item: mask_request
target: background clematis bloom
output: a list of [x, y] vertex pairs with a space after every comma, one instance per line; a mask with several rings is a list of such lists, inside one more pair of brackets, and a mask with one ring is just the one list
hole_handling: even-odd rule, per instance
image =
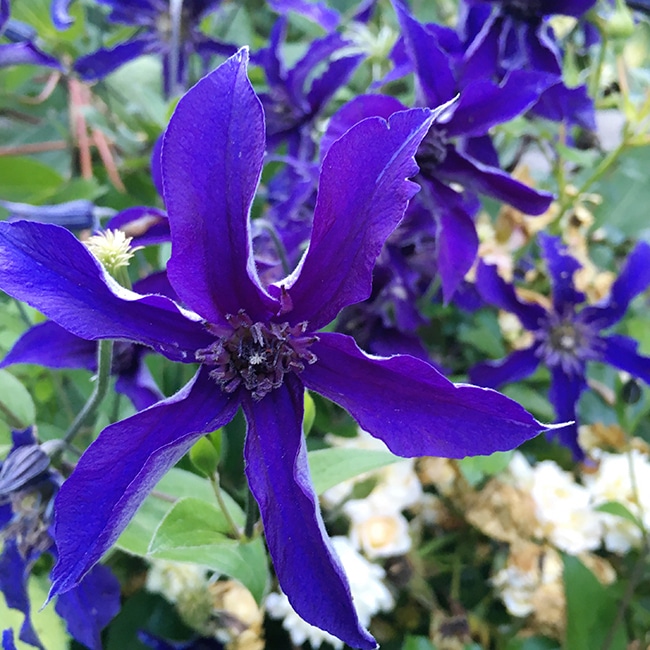
[[148, 345], [173, 360], [201, 363], [193, 380], [173, 396], [105, 429], [87, 450], [57, 496], [55, 522], [59, 561], [53, 571], [53, 595], [72, 589], [111, 546], [157, 481], [184, 455], [201, 435], [225, 425], [241, 406], [248, 424], [245, 447], [246, 477], [259, 507], [269, 550], [281, 588], [300, 617], [358, 648], [373, 649], [377, 644], [359, 622], [341, 564], [329, 542], [310, 479], [302, 427], [304, 389], [312, 389], [347, 409], [363, 428], [401, 456], [435, 455], [457, 457], [509, 449], [536, 435], [543, 427], [517, 403], [491, 390], [451, 383], [428, 363], [409, 356], [378, 357], [367, 355], [346, 335], [321, 331], [347, 305], [366, 299], [370, 293], [373, 265], [386, 239], [398, 224], [418, 186], [407, 180], [417, 172], [414, 155], [437, 113], [424, 107], [395, 113], [387, 120], [372, 117], [357, 124], [331, 145], [322, 163], [310, 245], [294, 272], [277, 283], [262, 286], [252, 255], [249, 214], [262, 169], [265, 146], [264, 111], [246, 76], [247, 50], [243, 49], [195, 86], [180, 100], [164, 137], [161, 159], [165, 202], [171, 228], [172, 256], [168, 265], [168, 279], [190, 313], [162, 295], [140, 295], [120, 287], [70, 233], [58, 227], [24, 222], [0, 224], [0, 288], [36, 307], [61, 326], [82, 337], [124, 339]]

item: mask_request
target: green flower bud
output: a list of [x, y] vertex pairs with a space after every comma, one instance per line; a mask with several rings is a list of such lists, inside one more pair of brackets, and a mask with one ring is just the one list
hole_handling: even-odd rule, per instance
[[217, 471], [220, 458], [220, 454], [215, 448], [211, 440], [206, 437], [202, 437], [191, 448], [189, 456], [192, 463], [197, 470], [209, 478], [213, 477]]
[[308, 391], [305, 391], [304, 398], [304, 405], [303, 428], [305, 435], [309, 433], [314, 423], [316, 414], [316, 408], [315, 403]]

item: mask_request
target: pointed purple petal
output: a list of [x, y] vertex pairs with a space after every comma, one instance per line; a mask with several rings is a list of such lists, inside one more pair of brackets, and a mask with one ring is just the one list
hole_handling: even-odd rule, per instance
[[319, 25], [328, 32], [335, 30], [339, 23], [340, 19], [338, 12], [330, 8], [324, 3], [301, 0], [269, 0], [269, 5], [275, 12], [283, 15], [290, 11], [292, 11], [304, 16]]
[[488, 303], [516, 315], [527, 330], [534, 331], [540, 328], [540, 324], [546, 319], [546, 310], [538, 304], [522, 302], [517, 296], [514, 287], [503, 280], [498, 274], [496, 266], [480, 262], [477, 269], [476, 280], [476, 286], [482, 298]]
[[493, 388], [498, 388], [504, 384], [521, 380], [531, 375], [539, 365], [541, 361], [540, 357], [536, 354], [536, 347], [532, 347], [513, 352], [502, 360], [494, 361], [489, 361], [475, 365], [469, 372], [470, 381], [481, 386]]
[[56, 28], [60, 30], [64, 30], [71, 26], [74, 22], [69, 13], [69, 7], [72, 0], [52, 0], [51, 5], [51, 13], [52, 21]]
[[582, 392], [588, 388], [584, 376], [580, 375], [568, 375], [558, 366], [551, 369], [551, 381], [549, 393], [549, 398], [556, 411], [556, 422], [574, 422], [568, 425], [550, 433], [548, 438], [556, 438], [562, 445], [570, 448], [576, 461], [584, 459], [584, 453], [578, 442], [577, 404]]
[[116, 392], [126, 395], [132, 402], [136, 410], [143, 410], [163, 399], [164, 397], [155, 382], [147, 366], [142, 358], [142, 354], [139, 354], [132, 368], [127, 372], [121, 372], [115, 384]]
[[108, 49], [103, 48], [77, 59], [74, 65], [74, 69], [84, 81], [94, 81], [103, 78], [126, 63], [145, 54], [156, 52], [160, 45], [153, 36], [148, 34], [141, 37], [132, 39], [124, 43], [119, 44], [112, 48]]
[[294, 307], [290, 317], [293, 322], [308, 321], [313, 330], [330, 323], [344, 306], [361, 301], [370, 295], [374, 264], [384, 242], [402, 218], [408, 202], [419, 187], [406, 179], [417, 172], [413, 157], [433, 118], [431, 112], [423, 108], [395, 113], [388, 122], [380, 118], [369, 118], [351, 129], [330, 148], [322, 166], [311, 240], [308, 250], [294, 274], [280, 284], [286, 286]]
[[88, 340], [104, 338], [125, 339], [148, 345], [172, 360], [189, 361], [194, 360], [194, 351], [209, 344], [213, 339], [196, 318], [184, 315], [172, 301], [162, 296], [141, 296], [121, 287], [106, 273], [84, 245], [65, 229], [57, 226], [20, 221], [12, 223], [0, 223], [0, 288], [13, 297], [29, 304], [75, 335]]
[[517, 403], [490, 389], [466, 385], [454, 385], [427, 363], [409, 356], [372, 357], [361, 351], [350, 336], [323, 332], [311, 348], [319, 360], [304, 370], [301, 376], [306, 386], [345, 408], [365, 430], [384, 441], [394, 454], [409, 457], [428, 455], [456, 458], [472, 455], [482, 455], [513, 448], [535, 436], [545, 428]]
[[162, 162], [164, 192], [172, 233], [172, 256], [168, 264], [170, 282], [186, 304], [213, 323], [223, 322], [226, 314], [235, 314], [242, 308], [255, 320], [278, 311], [278, 305], [260, 288], [251, 251], [249, 211], [260, 176], [264, 152], [264, 120], [261, 106], [246, 75], [248, 53], [244, 48], [194, 87], [181, 99], [171, 119], [163, 141]]
[[12, 629], [7, 629], [2, 632], [2, 650], [17, 650], [15, 645], [13, 633]]
[[61, 64], [53, 57], [43, 52], [30, 42], [25, 41], [0, 45], [0, 68], [23, 64], [39, 65], [62, 70]]
[[644, 242], [639, 242], [630, 254], [623, 268], [611, 288], [609, 296], [597, 305], [585, 308], [580, 315], [582, 320], [604, 329], [618, 322], [624, 315], [633, 299], [647, 289], [650, 284], [650, 245]]
[[531, 188], [513, 178], [501, 169], [484, 164], [477, 160], [473, 160], [455, 150], [449, 148], [445, 161], [440, 164], [438, 171], [439, 176], [461, 184], [471, 191], [487, 195], [505, 202], [530, 215], [539, 215], [547, 210], [553, 198], [551, 193]]
[[552, 287], [553, 308], [556, 313], [561, 314], [574, 311], [575, 305], [584, 302], [586, 298], [585, 294], [576, 290], [573, 281], [574, 273], [580, 269], [581, 265], [574, 257], [570, 255], [559, 237], [551, 236], [545, 233], [539, 233], [539, 240], [551, 281]]
[[330, 545], [310, 479], [305, 443], [302, 432], [303, 400], [304, 387], [295, 377], [288, 376], [283, 386], [271, 392], [258, 402], [244, 400], [243, 406], [248, 424], [245, 449], [246, 472], [251, 490], [260, 508], [267, 542], [279, 583], [295, 610], [304, 620], [331, 633], [355, 648], [376, 649], [375, 641], [360, 625], [353, 605], [349, 587], [342, 568]]
[[638, 342], [626, 336], [616, 335], [598, 338], [604, 347], [600, 353], [601, 358], [607, 363], [615, 367], [628, 373], [634, 377], [643, 380], [650, 385], [650, 357], [643, 356], [637, 352]]
[[105, 566], [97, 565], [87, 574], [78, 586], [58, 597], [55, 610], [66, 623], [68, 632], [74, 639], [92, 650], [102, 650], [101, 632], [116, 615], [120, 610], [120, 584], [111, 571]]
[[[71, 476], [64, 483], [55, 500], [55, 537], [60, 557], [52, 572], [52, 596], [68, 591], [76, 585], [117, 539], [148, 494], [163, 475], [185, 454], [200, 435], [218, 428], [231, 420], [238, 407], [237, 397], [222, 392], [208, 376], [208, 371], [202, 368], [192, 381], [175, 395], [127, 419], [107, 427], [85, 452]], [[98, 480], [103, 488], [97, 491]]]
[[18, 363], [29, 363], [51, 368], [83, 368], [91, 371], [96, 369], [97, 351], [97, 344], [80, 338], [64, 329], [52, 321], [48, 321], [35, 326], [26, 331], [0, 363], [0, 367], [5, 367]]

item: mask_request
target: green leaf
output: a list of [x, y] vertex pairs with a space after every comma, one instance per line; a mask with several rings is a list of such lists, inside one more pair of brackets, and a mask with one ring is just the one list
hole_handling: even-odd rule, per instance
[[330, 448], [309, 452], [308, 459], [313, 482], [316, 494], [321, 494], [330, 488], [342, 482], [356, 477], [367, 472], [381, 468], [403, 460], [387, 451], [358, 449]]
[[[563, 575], [567, 607], [566, 619], [567, 625], [565, 644], [566, 650], [592, 650], [600, 647], [610, 631], [616, 619], [620, 596], [618, 584], [607, 586], [602, 585], [592, 572], [574, 556], [564, 555], [564, 571]], [[608, 650], [625, 650], [626, 644], [624, 627], [619, 624]]]
[[459, 461], [459, 465], [463, 475], [470, 484], [470, 485], [475, 486], [479, 483], [487, 476], [492, 476], [499, 473], [507, 468], [514, 452], [512, 451], [496, 452], [488, 456], [480, 456], [466, 457]]
[[[49, 587], [47, 575], [33, 576], [29, 579], [28, 590], [32, 614], [32, 622], [35, 630], [40, 639], [45, 643], [48, 649], [68, 648], [70, 641], [63, 622], [55, 612], [54, 603], [50, 603], [41, 610], [47, 598]], [[4, 598], [0, 597], [0, 631], [10, 628], [14, 630], [14, 639], [17, 650], [33, 650], [33, 646], [24, 643], [18, 639], [18, 634], [24, 618], [22, 612], [7, 607]]]
[[5, 200], [32, 203], [40, 203], [53, 194], [63, 182], [63, 178], [50, 167], [34, 159], [8, 156], [0, 158], [0, 196]]
[[19, 380], [6, 370], [0, 370], [0, 416], [11, 428], [18, 429], [23, 429], [33, 424], [35, 420], [35, 408], [30, 394]]
[[602, 512], [614, 515], [622, 518], [632, 523], [641, 529], [643, 529], [642, 523], [637, 516], [636, 516], [624, 505], [618, 502], [613, 501], [609, 501], [599, 505], [594, 509], [598, 512]]
[[423, 636], [408, 636], [405, 641], [404, 645], [402, 646], [402, 650], [435, 650], [435, 649], [430, 640]]

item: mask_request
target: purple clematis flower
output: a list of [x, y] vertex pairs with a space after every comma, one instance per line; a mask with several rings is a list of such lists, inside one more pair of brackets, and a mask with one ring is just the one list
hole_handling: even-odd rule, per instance
[[152, 347], [173, 360], [201, 363], [195, 378], [177, 394], [125, 420], [109, 426], [87, 450], [57, 496], [55, 529], [60, 558], [53, 571], [53, 596], [72, 589], [111, 546], [157, 481], [184, 455], [201, 435], [225, 425], [241, 406], [248, 424], [245, 446], [246, 476], [262, 517], [266, 539], [280, 585], [299, 615], [357, 648], [375, 648], [374, 639], [360, 626], [341, 565], [329, 543], [310, 479], [302, 428], [304, 389], [310, 388], [347, 409], [363, 428], [384, 441], [393, 452], [403, 456], [434, 455], [454, 457], [511, 449], [544, 428], [518, 404], [491, 390], [451, 383], [426, 362], [407, 356], [375, 357], [363, 353], [349, 336], [321, 331], [344, 306], [363, 300], [370, 294], [373, 266], [386, 238], [398, 223], [417, 186], [406, 179], [417, 171], [413, 156], [436, 114], [425, 108], [395, 113], [388, 122], [377, 117], [362, 121], [332, 145], [322, 163], [310, 246], [296, 269], [282, 281], [262, 286], [252, 257], [249, 213], [264, 162], [264, 111], [246, 76], [247, 51], [241, 51], [196, 85], [180, 100], [165, 134], [162, 153], [163, 191], [172, 232], [172, 254], [167, 275], [183, 303], [197, 313], [185, 312], [163, 296], [139, 295], [119, 287], [67, 230], [28, 222], [0, 225], [0, 287], [18, 299], [25, 300], [70, 331], [85, 338], [130, 339]]
[[189, 76], [188, 64], [190, 55], [195, 53], [206, 59], [215, 54], [228, 56], [236, 52], [236, 47], [210, 38], [199, 30], [199, 25], [205, 16], [219, 9], [223, 0], [137, 0], [96, 0], [112, 9], [107, 18], [113, 22], [138, 27], [138, 32], [134, 37], [109, 49], [102, 49], [82, 57], [76, 61], [74, 68], [85, 81], [93, 81], [100, 79], [124, 64], [144, 54], [159, 54], [163, 59], [163, 87], [166, 97], [188, 88]]
[[0, 44], [0, 68], [23, 64], [38, 65], [62, 70], [61, 64], [53, 57], [42, 51], [32, 42], [36, 35], [28, 28], [28, 33], [23, 33], [25, 26], [19, 23], [11, 24], [10, 19], [10, 0], [0, 0], [0, 38], [5, 37], [13, 42], [5, 44]]
[[619, 321], [624, 315], [630, 302], [650, 285], [650, 246], [643, 242], [637, 244], [618, 278], [613, 285], [609, 296], [599, 304], [585, 305], [586, 296], [573, 286], [573, 275], [581, 266], [566, 250], [558, 238], [543, 234], [539, 238], [552, 284], [552, 305], [548, 310], [536, 303], [523, 302], [516, 294], [514, 287], [508, 284], [498, 275], [495, 267], [482, 263], [478, 266], [476, 285], [485, 301], [516, 315], [524, 327], [535, 335], [533, 343], [527, 348], [513, 352], [503, 360], [487, 362], [474, 367], [470, 373], [471, 380], [478, 384], [495, 388], [509, 382], [518, 381], [530, 375], [542, 363], [551, 371], [550, 398], [559, 421], [574, 421], [573, 425], [564, 428], [557, 433], [559, 441], [570, 448], [577, 459], [584, 458], [584, 453], [577, 442], [577, 403], [582, 392], [587, 389], [586, 366], [589, 361], [599, 361], [623, 370], [650, 384], [650, 359], [636, 353], [637, 343], [630, 338], [616, 334], [605, 335], [601, 333]]
[[[20, 640], [39, 649], [45, 650], [31, 623], [31, 605], [27, 590], [27, 583], [32, 567], [44, 552], [57, 556], [56, 544], [51, 532], [52, 502], [64, 479], [51, 467], [48, 455], [35, 439], [32, 428], [13, 432], [13, 447], [0, 468], [0, 533], [5, 541], [0, 558], [0, 590], [4, 596], [8, 607], [22, 611], [25, 617], [19, 635]], [[120, 610], [120, 585], [107, 567], [96, 565], [76, 587], [58, 598], [55, 609], [66, 623], [69, 632], [75, 639], [93, 650], [102, 650], [100, 632]], [[13, 633], [9, 630], [3, 634], [3, 647], [9, 649], [13, 643]]]

